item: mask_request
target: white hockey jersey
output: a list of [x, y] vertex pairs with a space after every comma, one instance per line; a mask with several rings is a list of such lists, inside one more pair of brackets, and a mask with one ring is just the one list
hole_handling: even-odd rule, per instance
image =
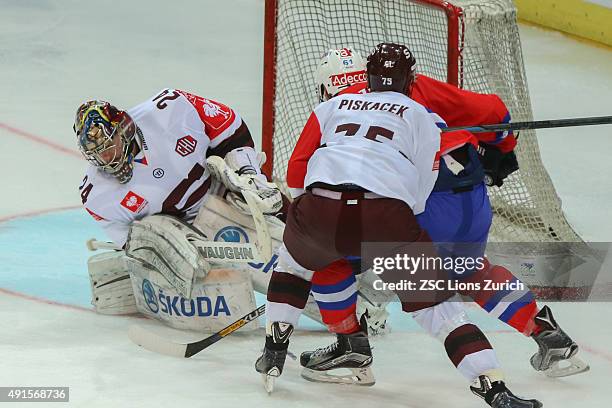
[[246, 128], [240, 116], [230, 108], [220, 103], [175, 89], [164, 89], [159, 94], [128, 111], [128, 113], [141, 131], [141, 137], [137, 135], [136, 139], [141, 151], [134, 157], [133, 176], [129, 182], [121, 184], [113, 177], [90, 165], [80, 187], [82, 201], [85, 208], [102, 226], [113, 242], [120, 246], [125, 245], [130, 223], [149, 215], [162, 213], [176, 216], [190, 222], [196, 215], [210, 186], [210, 175], [205, 166], [207, 150], [214, 148]]
[[380, 195], [405, 201], [417, 215], [424, 210], [425, 203], [435, 183], [438, 171], [440, 142], [440, 131], [436, 124], [436, 117], [427, 112], [424, 107], [402, 94], [394, 92], [373, 92], [366, 94], [350, 94], [340, 95], [317, 106], [306, 124], [289, 162], [287, 176], [288, 187], [295, 193], [318, 181], [331, 185], [354, 184]]

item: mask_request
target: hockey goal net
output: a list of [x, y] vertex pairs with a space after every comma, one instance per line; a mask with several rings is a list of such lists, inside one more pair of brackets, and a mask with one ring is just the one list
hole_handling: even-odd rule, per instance
[[[287, 162], [301, 130], [314, 106], [318, 103], [314, 75], [317, 63], [324, 52], [330, 48], [353, 47], [365, 57], [378, 42], [390, 41], [406, 44], [416, 55], [418, 72], [477, 92], [499, 94], [508, 106], [514, 121], [533, 120], [514, 5], [511, 0], [457, 0], [453, 1], [423, 0], [266, 0], [265, 22], [264, 95], [262, 141], [269, 160], [266, 170], [276, 181], [284, 181]], [[534, 131], [523, 131], [516, 150], [521, 169], [509, 177], [502, 188], [489, 188], [495, 215], [491, 236], [494, 240], [520, 242], [580, 241], [563, 214], [560, 202], [549, 176], [542, 163]]]

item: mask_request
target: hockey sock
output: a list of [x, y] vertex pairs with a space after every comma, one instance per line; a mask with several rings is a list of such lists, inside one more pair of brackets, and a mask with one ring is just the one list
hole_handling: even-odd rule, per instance
[[444, 345], [449, 358], [461, 374], [470, 381], [477, 377], [481, 374], [490, 370], [498, 370], [500, 366], [493, 348], [484, 334], [478, 327], [472, 324], [465, 324], [455, 329], [448, 335], [444, 341]]
[[[468, 290], [460, 291], [461, 295], [466, 295], [470, 297], [487, 312], [525, 335], [530, 336], [535, 328], [534, 318], [538, 311], [538, 307], [533, 292], [510, 271], [502, 266], [489, 264], [487, 260], [484, 268], [465, 278], [462, 282], [479, 284], [481, 290]], [[513, 287], [511, 288], [494, 289], [490, 286], [500, 284]]]
[[342, 259], [331, 264], [324, 269], [314, 273], [312, 281], [312, 293], [319, 307], [323, 322], [328, 328], [329, 332], [340, 334], [351, 334], [361, 330], [356, 315], [357, 291], [357, 285], [355, 276], [348, 261]]
[[284, 272], [273, 271], [268, 287], [266, 315], [268, 323], [275, 322], [284, 322], [296, 326], [300, 316], [306, 304], [311, 288], [311, 282], [292, 274]]

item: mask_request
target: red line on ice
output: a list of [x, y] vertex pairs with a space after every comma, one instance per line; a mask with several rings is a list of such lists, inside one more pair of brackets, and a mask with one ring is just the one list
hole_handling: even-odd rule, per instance
[[597, 356], [602, 358], [610, 362], [612, 362], [612, 354], [608, 352], [601, 350], [595, 349], [589, 346], [582, 343], [578, 342], [580, 349]]
[[93, 309], [87, 308], [81, 306], [66, 304], [54, 301], [33, 296], [17, 292], [2, 288], [0, 288], [0, 293], [21, 298], [28, 300], [33, 301], [40, 303], [63, 307], [66, 308], [76, 310], [89, 312], [93, 312]]
[[27, 218], [54, 212], [58, 212], [63, 211], [80, 208], [80, 205], [73, 205], [69, 206], [64, 206], [60, 207], [43, 209], [14, 214], [6, 216], [0, 216], [0, 223], [9, 221], [20, 218]]
[[4, 129], [13, 134], [29, 140], [46, 146], [50, 148], [68, 155], [77, 158], [81, 158], [81, 154], [77, 151], [66, 147], [48, 140], [40, 136], [38, 136], [24, 130], [14, 127], [0, 121], [0, 128]]

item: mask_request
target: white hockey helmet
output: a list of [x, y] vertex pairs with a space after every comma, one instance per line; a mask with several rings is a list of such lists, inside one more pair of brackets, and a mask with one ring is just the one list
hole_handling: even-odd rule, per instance
[[348, 47], [339, 49], [332, 49], [326, 52], [322, 58], [315, 73], [315, 79], [317, 86], [318, 95], [321, 102], [325, 101], [335, 96], [344, 89], [354, 84], [367, 82], [366, 63], [359, 53]]

